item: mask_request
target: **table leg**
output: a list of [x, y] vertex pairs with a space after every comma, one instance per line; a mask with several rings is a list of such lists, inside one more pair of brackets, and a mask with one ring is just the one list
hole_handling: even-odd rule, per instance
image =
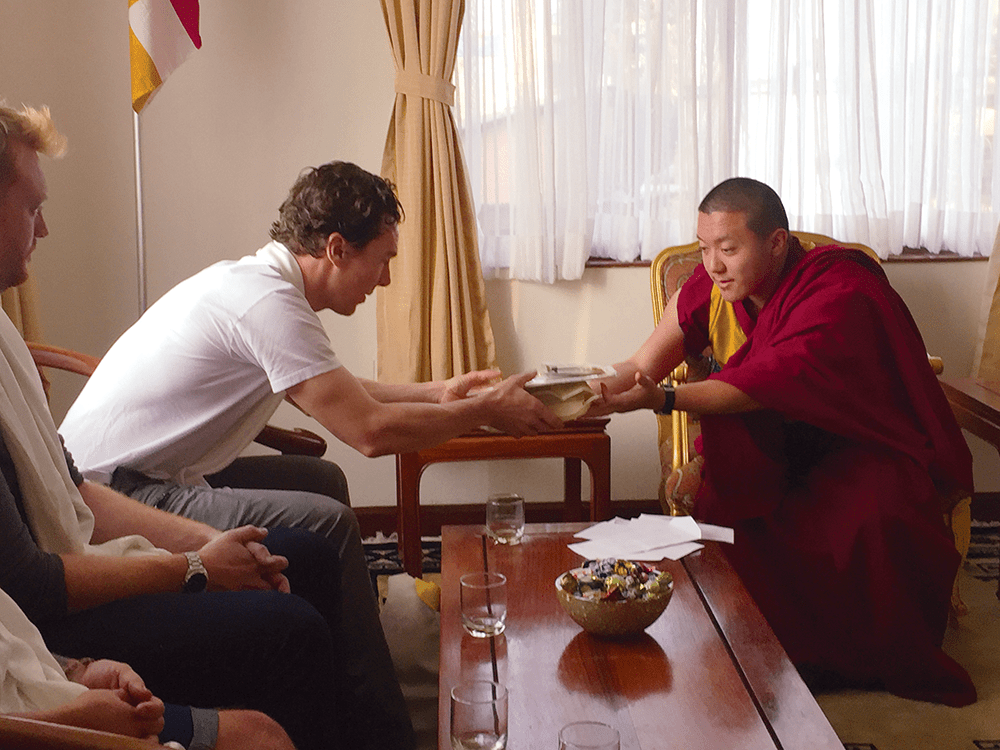
[[583, 521], [582, 502], [581, 459], [574, 457], [565, 457], [564, 462], [564, 495], [563, 522]]
[[420, 577], [422, 573], [422, 554], [420, 528], [419, 495], [419, 484], [424, 465], [417, 453], [396, 454], [397, 472], [397, 492], [398, 544], [404, 569], [411, 577]]
[[605, 434], [602, 440], [589, 448], [588, 455], [585, 460], [591, 473], [591, 494], [590, 521], [596, 521], [608, 520], [611, 516], [611, 485], [610, 478], [611, 468], [610, 445], [610, 437]]

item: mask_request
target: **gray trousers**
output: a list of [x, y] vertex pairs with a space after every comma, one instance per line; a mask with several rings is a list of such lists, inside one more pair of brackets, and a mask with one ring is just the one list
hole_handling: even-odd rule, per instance
[[222, 472], [206, 477], [212, 487], [190, 486], [156, 480], [130, 469], [118, 468], [112, 479], [111, 487], [148, 505], [225, 530], [249, 524], [267, 528], [281, 526], [305, 529], [326, 536], [338, 550], [340, 563], [341, 621], [338, 635], [343, 639], [341, 652], [357, 698], [392, 725], [402, 728], [401, 734], [414, 738], [412, 726], [380, 623], [378, 605], [365, 559], [357, 518], [350, 508], [346, 477], [338, 465], [324, 460], [301, 456], [272, 455], [238, 458]]

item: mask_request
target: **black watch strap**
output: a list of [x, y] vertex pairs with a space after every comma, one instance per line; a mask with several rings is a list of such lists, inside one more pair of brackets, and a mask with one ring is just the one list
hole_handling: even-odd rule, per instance
[[674, 385], [664, 385], [660, 387], [663, 390], [665, 398], [664, 403], [661, 408], [655, 410], [657, 414], [666, 415], [671, 414], [674, 408], [676, 395]]

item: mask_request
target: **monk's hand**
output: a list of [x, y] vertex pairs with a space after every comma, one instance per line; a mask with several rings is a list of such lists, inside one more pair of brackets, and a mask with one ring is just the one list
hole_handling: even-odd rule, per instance
[[459, 375], [444, 381], [444, 387], [440, 399], [440, 403], [446, 403], [466, 398], [489, 389], [499, 381], [501, 374], [499, 370], [481, 370]]
[[282, 590], [281, 580], [285, 577], [280, 573], [289, 565], [286, 558], [268, 553], [263, 562], [258, 558], [263, 556], [258, 548], [250, 549], [252, 543], [260, 544], [267, 535], [267, 529], [251, 526], [244, 526], [224, 532], [199, 550], [199, 555], [208, 572], [209, 588], [213, 590]]
[[660, 386], [643, 372], [637, 371], [635, 375], [635, 384], [627, 390], [616, 393], [611, 393], [605, 384], [601, 382], [601, 397], [592, 403], [588, 415], [597, 416], [613, 413], [620, 413], [643, 409], [659, 410], [664, 405], [664, 395]]

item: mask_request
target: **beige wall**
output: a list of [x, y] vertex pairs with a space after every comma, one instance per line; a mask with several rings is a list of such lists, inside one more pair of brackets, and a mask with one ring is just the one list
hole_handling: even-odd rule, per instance
[[[393, 70], [378, 0], [210, 0], [201, 4], [204, 47], [177, 70], [141, 116], [141, 130], [149, 302], [180, 280], [216, 260], [239, 257], [263, 244], [276, 208], [301, 167], [340, 157], [377, 172], [393, 99]], [[52, 236], [40, 243], [32, 268], [41, 288], [42, 318], [50, 342], [100, 354], [137, 317], [133, 151], [124, 0], [6, 0], [0, 10], [0, 94], [13, 103], [48, 104], [71, 143], [66, 159], [46, 165], [51, 197], [45, 209]], [[546, 285], [489, 281], [487, 287], [501, 365], [507, 371], [532, 368], [545, 361], [611, 362], [631, 354], [651, 327], [646, 269], [589, 269], [581, 281]], [[931, 351], [944, 355], [950, 373], [968, 373], [984, 263], [888, 265], [889, 276], [911, 306]], [[425, 499], [471, 503], [498, 489], [516, 490], [535, 500], [559, 496], [562, 470], [555, 461], [432, 466], [424, 476]], [[614, 498], [654, 498], [658, 473], [652, 415], [617, 416], [612, 423]], [[368, 304], [350, 318], [324, 314], [336, 350], [354, 373], [372, 377], [375, 359], [374, 305]], [[334, 441], [328, 454], [348, 471], [355, 505], [394, 503], [394, 460], [368, 460]], [[981, 489], [1000, 488], [996, 458], [978, 448], [977, 476]], [[309, 424], [293, 410], [282, 408], [276, 421], [286, 424]], [[60, 379], [56, 388], [69, 395], [74, 384]], [[64, 397], [53, 406], [58, 415], [68, 406]]]

